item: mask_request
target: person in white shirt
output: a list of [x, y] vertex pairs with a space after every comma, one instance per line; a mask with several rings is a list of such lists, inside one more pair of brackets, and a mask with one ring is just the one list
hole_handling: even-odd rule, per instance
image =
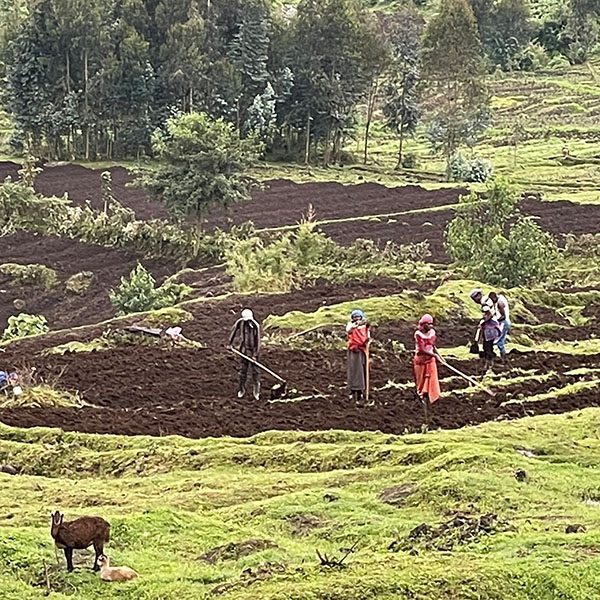
[[487, 306], [488, 307], [493, 308], [493, 303], [489, 296], [483, 294], [483, 289], [477, 288], [472, 290], [470, 294], [471, 299], [477, 304], [479, 304], [482, 308]]
[[500, 338], [497, 343], [498, 348], [500, 352], [501, 357], [504, 358], [506, 354], [506, 346], [507, 338], [510, 332], [511, 327], [510, 314], [510, 309], [508, 301], [505, 295], [494, 292], [490, 292], [488, 297], [493, 305], [495, 315], [502, 328], [502, 333]]

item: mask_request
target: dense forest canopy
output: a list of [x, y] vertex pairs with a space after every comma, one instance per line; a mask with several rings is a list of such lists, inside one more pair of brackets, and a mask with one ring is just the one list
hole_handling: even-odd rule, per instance
[[[342, 161], [344, 142], [355, 133], [358, 107], [367, 106], [367, 121], [377, 107], [382, 109], [388, 128], [399, 134], [399, 165], [402, 161], [402, 141], [421, 122], [428, 124], [433, 142], [447, 154], [485, 129], [488, 97], [485, 88], [486, 75], [496, 70], [534, 70], [550, 60], [582, 63], [596, 50], [599, 36], [600, 0], [429, 0], [390, 2], [355, 0], [302, 0], [290, 4], [269, 0], [98, 0], [92, 3], [81, 0], [0, 0], [0, 63], [4, 80], [2, 103], [14, 124], [13, 148], [52, 158], [122, 158], [151, 154], [151, 135], [173, 115], [196, 111], [231, 122], [242, 136], [260, 136], [270, 157], [297, 160]], [[456, 52], [442, 51], [454, 44], [462, 45]], [[450, 103], [444, 90], [455, 90]]]

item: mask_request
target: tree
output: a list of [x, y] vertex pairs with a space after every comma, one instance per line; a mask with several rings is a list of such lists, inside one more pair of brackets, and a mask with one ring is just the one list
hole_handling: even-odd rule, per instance
[[252, 136], [242, 140], [232, 125], [221, 119], [212, 121], [205, 113], [190, 113], [168, 120], [164, 131], [158, 130], [153, 137], [152, 146], [161, 163], [157, 169], [147, 171], [138, 179], [139, 183], [165, 204], [174, 219], [193, 218], [199, 227], [201, 219], [213, 206], [224, 206], [249, 197], [250, 180], [243, 173], [261, 151], [261, 144]]
[[301, 0], [297, 13], [292, 23], [292, 34], [289, 66], [294, 74], [294, 88], [286, 105], [287, 123], [292, 127], [302, 132], [305, 143], [305, 162], [309, 160], [311, 144], [322, 144], [323, 163], [340, 160], [344, 139], [354, 124], [354, 111], [358, 102], [365, 96], [372, 80], [374, 51], [372, 46], [376, 41], [373, 35], [373, 22], [365, 10], [360, 0]]
[[474, 120], [489, 104], [489, 95], [484, 83], [485, 72], [481, 45], [473, 12], [467, 0], [443, 0], [439, 14], [433, 17], [427, 27], [424, 38], [422, 63], [424, 87], [426, 91], [427, 106], [432, 112], [434, 123], [439, 123], [443, 131], [443, 141], [442, 146], [446, 161], [448, 176], [452, 156], [457, 149], [466, 139], [469, 128], [465, 126]]
[[417, 88], [420, 76], [419, 65], [421, 46], [421, 38], [424, 22], [419, 12], [413, 7], [404, 9], [384, 21], [384, 27], [390, 43], [392, 58], [388, 74], [389, 78], [384, 90], [383, 112], [386, 119], [385, 123], [387, 127], [398, 135], [399, 141], [397, 169], [402, 168], [403, 154], [403, 145], [405, 136], [415, 132], [420, 116], [420, 109], [417, 97]]
[[158, 52], [156, 67], [159, 88], [162, 93], [161, 103], [177, 102], [184, 112], [192, 112], [197, 101], [196, 96], [202, 84], [205, 71], [205, 63], [206, 59], [203, 48], [205, 32], [205, 25], [196, 2], [189, 0], [184, 0], [174, 12], [173, 0], [161, 0], [155, 11], [156, 26], [161, 32], [154, 53]]
[[228, 57], [240, 77], [240, 92], [237, 97], [236, 108], [236, 127], [241, 130], [246, 116], [246, 112], [256, 97], [263, 93], [270, 78], [267, 67], [271, 25], [264, 0], [249, 0], [241, 14], [241, 21], [229, 47]]
[[445, 234], [445, 246], [451, 257], [470, 276], [493, 285], [510, 286], [524, 285], [547, 278], [558, 257], [558, 251], [555, 240], [529, 217], [523, 216], [517, 209], [519, 197], [510, 184], [499, 179], [489, 184], [484, 198], [474, 192], [461, 198], [455, 218], [448, 224]]
[[484, 44], [491, 62], [505, 70], [516, 67], [515, 60], [529, 41], [531, 36], [530, 10], [526, 0], [500, 0], [492, 7], [489, 29], [484, 40]]
[[600, 38], [600, 2], [597, 0], [569, 0], [567, 10], [567, 15], [565, 32], [565, 36], [568, 40], [568, 55], [570, 60], [574, 63], [582, 63], [586, 61], [590, 53]]
[[56, 109], [56, 81], [52, 71], [54, 64], [52, 59], [56, 54], [56, 44], [52, 35], [53, 23], [49, 23], [52, 13], [50, 0], [42, 0], [32, 11], [17, 34], [9, 41], [6, 53], [6, 87], [3, 95], [6, 107], [19, 130], [31, 138], [33, 151], [39, 156], [45, 136], [49, 134], [51, 125]]
[[263, 93], [256, 96], [251, 106], [248, 108], [245, 129], [257, 135], [260, 140], [266, 143], [271, 141], [276, 123], [276, 99], [275, 92], [271, 84], [268, 82]]

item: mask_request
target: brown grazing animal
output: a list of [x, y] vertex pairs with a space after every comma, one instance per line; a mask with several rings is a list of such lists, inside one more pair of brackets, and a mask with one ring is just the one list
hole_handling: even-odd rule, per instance
[[105, 581], [113, 582], [127, 581], [137, 578], [138, 574], [132, 569], [126, 566], [120, 567], [110, 567], [110, 560], [108, 556], [103, 555], [99, 558], [100, 570], [100, 578]]
[[109, 542], [110, 534], [110, 523], [99, 517], [82, 517], [70, 522], [64, 522], [64, 515], [57, 511], [52, 515], [51, 535], [57, 547], [64, 550], [68, 571], [73, 572], [73, 563], [72, 558], [74, 549], [80, 550], [85, 549], [93, 544], [95, 552], [94, 571], [99, 571], [98, 560], [104, 551], [104, 544]]

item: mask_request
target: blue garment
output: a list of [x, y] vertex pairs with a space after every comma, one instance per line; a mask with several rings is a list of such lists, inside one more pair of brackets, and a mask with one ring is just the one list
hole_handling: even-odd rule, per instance
[[497, 342], [497, 345], [502, 357], [506, 354], [506, 348], [507, 338], [510, 332], [511, 324], [510, 320], [506, 319], [504, 321], [500, 321], [500, 325], [502, 329], [501, 335]]

